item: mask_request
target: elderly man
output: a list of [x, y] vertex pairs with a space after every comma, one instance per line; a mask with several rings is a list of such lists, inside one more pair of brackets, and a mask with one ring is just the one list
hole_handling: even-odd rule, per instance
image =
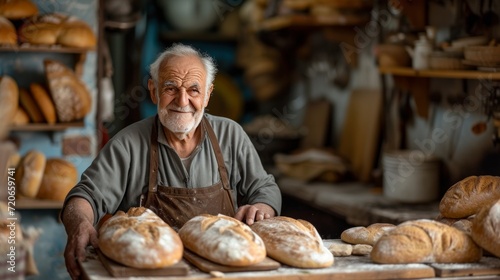
[[266, 173], [252, 144], [240, 125], [231, 120], [203, 113], [214, 87], [213, 82], [216, 72], [216, 67], [212, 59], [185, 45], [176, 44], [163, 52], [150, 67], [151, 79], [147, 82], [150, 96], [158, 110], [157, 115], [135, 123], [123, 129], [102, 149], [92, 164], [83, 174], [80, 181], [67, 196], [61, 216], [68, 235], [65, 256], [67, 269], [74, 280], [81, 275], [75, 259], [83, 259], [85, 248], [88, 244], [97, 246], [97, 235], [96, 226], [103, 216], [121, 210], [126, 211], [131, 207], [142, 205], [151, 209], [176, 230], [192, 217], [202, 213], [221, 214], [232, 216], [250, 225], [255, 221], [279, 215], [281, 208], [281, 194], [272, 176]]

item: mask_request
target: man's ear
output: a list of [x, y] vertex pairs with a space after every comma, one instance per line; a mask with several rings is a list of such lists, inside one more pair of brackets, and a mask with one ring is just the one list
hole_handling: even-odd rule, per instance
[[213, 91], [214, 87], [214, 84], [211, 84], [207, 92], [207, 96], [205, 101], [204, 103], [204, 107], [207, 107], [211, 96], [212, 96]]
[[153, 80], [151, 79], [149, 79], [148, 82], [148, 88], [150, 95], [150, 97], [153, 103], [155, 104], [159, 103], [158, 102], [156, 94], [155, 84]]

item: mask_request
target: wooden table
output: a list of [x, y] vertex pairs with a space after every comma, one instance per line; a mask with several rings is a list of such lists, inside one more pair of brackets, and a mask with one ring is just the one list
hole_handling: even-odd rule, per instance
[[[482, 263], [472, 264], [448, 264], [435, 267], [431, 264], [382, 265], [373, 263], [368, 256], [350, 256], [348, 257], [335, 257], [335, 263], [331, 267], [320, 269], [304, 269], [294, 268], [283, 265], [279, 269], [268, 271], [242, 272], [235, 272], [227, 273], [217, 276], [230, 280], [234, 279], [285, 280], [312, 280], [335, 279], [412, 279], [416, 278], [427, 279], [436, 278], [443, 279], [463, 279], [463, 277], [457, 278], [455, 276], [473, 275], [475, 279], [498, 279], [500, 274], [500, 259], [496, 258], [483, 258]], [[203, 272], [188, 263], [189, 267], [188, 275], [184, 276], [158, 277], [128, 277], [114, 278], [110, 275], [101, 262], [94, 253], [89, 252], [87, 260], [81, 264], [84, 274], [84, 279], [93, 280], [128, 279], [128, 280], [165, 279], [171, 279], [194, 280], [198, 279], [215, 278], [212, 274]], [[332, 240], [324, 240], [325, 246], [329, 246]]]

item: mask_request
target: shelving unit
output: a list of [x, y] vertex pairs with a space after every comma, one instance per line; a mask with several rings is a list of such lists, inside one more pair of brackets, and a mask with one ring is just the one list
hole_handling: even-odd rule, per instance
[[393, 75], [395, 86], [400, 89], [409, 91], [413, 96], [415, 102], [418, 115], [426, 119], [428, 115], [428, 108], [430, 103], [429, 96], [429, 79], [434, 78], [447, 79], [474, 79], [485, 82], [487, 81], [500, 80], [500, 72], [490, 72], [474, 70], [417, 70], [407, 67], [381, 67], [378, 71], [382, 74]]
[[61, 131], [72, 128], [80, 128], [84, 127], [84, 122], [82, 121], [80, 122], [56, 123], [57, 124], [37, 123], [31, 123], [24, 125], [11, 126], [11, 131]]
[[26, 209], [62, 209], [63, 203], [62, 201], [57, 201], [45, 200], [22, 197], [23, 198], [17, 198], [16, 201], [16, 206], [15, 208], [19, 210]]

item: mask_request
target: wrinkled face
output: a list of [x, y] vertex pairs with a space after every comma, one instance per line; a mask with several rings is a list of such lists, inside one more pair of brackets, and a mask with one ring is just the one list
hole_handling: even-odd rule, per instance
[[204, 109], [208, 104], [209, 99], [213, 86], [206, 92], [206, 74], [205, 69], [200, 59], [194, 56], [183, 56], [181, 57], [172, 57], [162, 62], [159, 69], [159, 75], [157, 85], [151, 79], [148, 84], [153, 103], [157, 104], [159, 118], [162, 124], [169, 130], [174, 133], [181, 139], [196, 128], [200, 122], [204, 113]]

